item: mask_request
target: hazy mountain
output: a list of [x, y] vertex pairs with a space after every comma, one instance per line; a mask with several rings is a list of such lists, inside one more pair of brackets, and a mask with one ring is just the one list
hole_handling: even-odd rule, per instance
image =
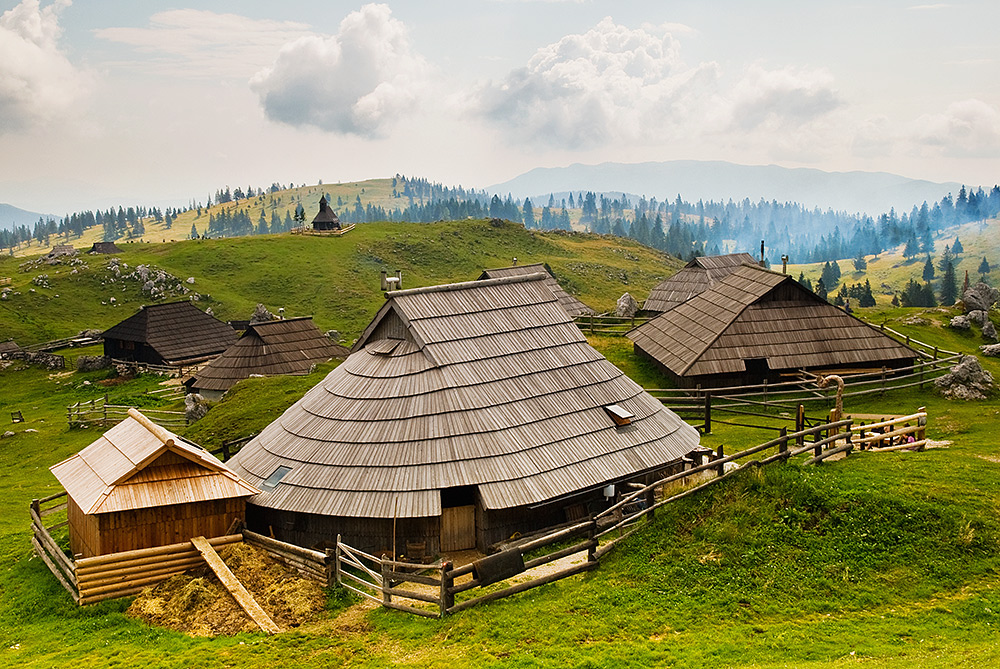
[[16, 225], [26, 225], [32, 228], [41, 216], [47, 220], [54, 216], [23, 210], [8, 204], [0, 203], [0, 228], [9, 229]]
[[503, 195], [509, 193], [518, 198], [534, 198], [567, 191], [586, 191], [635, 194], [673, 201], [679, 193], [684, 201], [713, 200], [720, 201], [749, 199], [755, 202], [760, 199], [797, 202], [809, 208], [831, 209], [853, 213], [861, 211], [875, 216], [894, 207], [898, 212], [906, 212], [925, 201], [932, 203], [950, 192], [957, 195], [961, 183], [937, 183], [878, 172], [826, 172], [815, 169], [740, 165], [719, 161], [669, 161], [628, 164], [606, 163], [595, 165], [576, 164], [560, 168], [537, 168], [486, 190]]

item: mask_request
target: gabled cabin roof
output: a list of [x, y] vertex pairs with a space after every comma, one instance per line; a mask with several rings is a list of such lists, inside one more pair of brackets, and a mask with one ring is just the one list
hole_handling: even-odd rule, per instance
[[115, 254], [120, 253], [123, 251], [113, 242], [95, 242], [88, 253], [107, 254]]
[[168, 364], [202, 360], [222, 353], [237, 339], [237, 333], [225, 323], [202, 311], [188, 301], [176, 302], [142, 306], [137, 313], [105, 331], [102, 336], [106, 340], [111, 339], [144, 343], [150, 345]]
[[483, 280], [516, 276], [523, 276], [541, 272], [545, 274], [544, 283], [554, 294], [563, 308], [572, 317], [583, 315], [593, 315], [595, 311], [563, 289], [555, 278], [545, 268], [543, 263], [526, 265], [517, 265], [509, 267], [490, 269], [484, 270], [479, 279]]
[[629, 332], [627, 336], [640, 349], [678, 376], [696, 376], [718, 374], [738, 374], [746, 371], [745, 360], [766, 359], [770, 370], [878, 365], [895, 360], [913, 360], [917, 353], [807, 290], [791, 277], [752, 265], [743, 265], [712, 287]]
[[191, 387], [201, 390], [226, 391], [241, 380], [254, 375], [270, 376], [307, 374], [313, 365], [337, 357], [346, 358], [350, 350], [333, 343], [313, 324], [311, 316], [249, 324], [241, 337], [220, 356], [209, 363], [196, 374]]
[[325, 196], [321, 196], [319, 203], [319, 210], [313, 220], [311, 225], [316, 229], [341, 229], [341, 224], [340, 219], [334, 211], [329, 207]]
[[674, 275], [658, 284], [652, 289], [643, 307], [645, 311], [664, 312], [713, 286], [744, 264], [755, 264], [756, 260], [748, 253], [737, 253], [724, 255], [695, 257]]
[[68, 494], [85, 514], [97, 514], [217, 499], [248, 497], [259, 492], [205, 450], [156, 425], [135, 409], [129, 409], [129, 417], [106, 432], [97, 440], [76, 454], [50, 468]]
[[[545, 273], [392, 292], [347, 359], [228, 461], [235, 471], [259, 487], [282, 466], [289, 469], [280, 482], [251, 500], [254, 505], [303, 513], [380, 518], [438, 516], [441, 512], [441, 490], [461, 486], [477, 486], [482, 505], [489, 510], [538, 504], [658, 468], [698, 448], [699, 435], [591, 347], [546, 285]], [[604, 407], [615, 404], [634, 416], [628, 426], [618, 427]]]
[[0, 354], [16, 352], [22, 350], [16, 343], [13, 339], [9, 340], [0, 342]]

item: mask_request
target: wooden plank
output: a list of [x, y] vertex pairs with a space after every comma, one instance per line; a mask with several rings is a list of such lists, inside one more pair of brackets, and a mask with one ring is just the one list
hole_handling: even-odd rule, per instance
[[574, 565], [566, 569], [535, 579], [506, 588], [502, 590], [464, 601], [448, 609], [447, 613], [454, 613], [469, 608], [478, 604], [488, 602], [522, 592], [543, 585], [586, 571], [592, 570], [598, 566], [599, 562], [584, 562], [578, 565]]
[[31, 543], [36, 553], [56, 577], [59, 582], [67, 591], [71, 596], [75, 602], [79, 602], [80, 598], [78, 593], [69, 583], [60, 569], [55, 565], [46, 552], [39, 543], [35, 537], [31, 537]]
[[204, 537], [199, 536], [191, 539], [191, 543], [200, 551], [209, 565], [225, 586], [244, 610], [263, 631], [270, 634], [279, 633], [280, 629], [229, 569]]
[[[97, 565], [113, 563], [122, 563], [134, 559], [171, 554], [182, 551], [192, 551], [192, 545], [189, 541], [151, 548], [138, 549], [97, 556], [88, 558], [82, 558], [76, 561], [77, 567], [81, 569]], [[232, 543], [242, 542], [242, 534], [233, 534], [209, 539], [208, 543], [213, 546], [220, 546]]]

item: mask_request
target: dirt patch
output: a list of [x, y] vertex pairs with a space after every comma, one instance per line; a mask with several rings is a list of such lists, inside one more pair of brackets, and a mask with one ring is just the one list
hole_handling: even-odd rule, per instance
[[[242, 632], [256, 632], [260, 629], [244, 612], [207, 566], [173, 577], [140, 594], [129, 608], [128, 614], [149, 624], [184, 632], [196, 636], [232, 635]], [[269, 557], [264, 551], [246, 544], [231, 544], [219, 550], [219, 555], [262, 607], [283, 630], [294, 627], [316, 618], [325, 608], [325, 594], [321, 584], [300, 578], [297, 574]]]

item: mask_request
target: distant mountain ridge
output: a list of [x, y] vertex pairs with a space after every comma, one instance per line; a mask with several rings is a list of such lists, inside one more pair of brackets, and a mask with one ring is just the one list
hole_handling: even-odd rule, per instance
[[949, 193], [957, 194], [962, 185], [956, 182], [937, 183], [881, 172], [829, 172], [808, 168], [786, 168], [774, 165], [752, 166], [719, 161], [677, 160], [668, 162], [579, 164], [555, 168], [536, 168], [505, 182], [489, 187], [487, 191], [503, 195], [510, 193], [517, 198], [546, 196], [551, 193], [588, 191], [637, 195], [672, 201], [679, 195], [687, 202], [738, 200], [796, 202], [808, 208], [832, 209], [849, 213], [862, 212], [875, 216], [894, 208], [902, 214], [925, 201], [931, 204]]
[[39, 217], [47, 219], [56, 218], [50, 215], [27, 211], [4, 203], [0, 203], [0, 229], [9, 229], [15, 226], [23, 225], [32, 226], [38, 221]]

